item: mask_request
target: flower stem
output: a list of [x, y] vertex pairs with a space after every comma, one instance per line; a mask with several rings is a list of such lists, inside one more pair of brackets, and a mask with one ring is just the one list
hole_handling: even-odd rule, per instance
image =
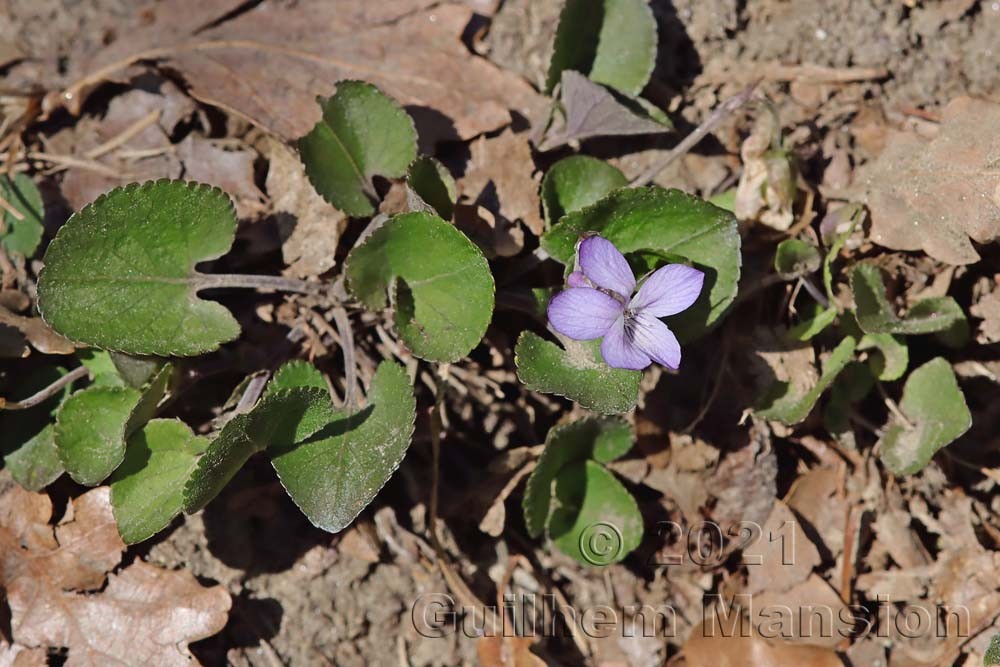
[[79, 366], [40, 391], [25, 399], [20, 401], [8, 402], [0, 396], [0, 410], [24, 410], [37, 406], [56, 394], [66, 386], [83, 377], [89, 375], [89, 371], [87, 367], [83, 366]]
[[198, 274], [198, 289], [243, 288], [310, 294], [320, 294], [326, 291], [328, 285], [318, 282], [312, 282], [278, 276], [233, 274]]

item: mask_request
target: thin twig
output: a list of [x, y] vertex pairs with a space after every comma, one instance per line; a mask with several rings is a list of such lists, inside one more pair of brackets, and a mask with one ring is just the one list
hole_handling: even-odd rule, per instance
[[800, 283], [814, 300], [826, 309], [830, 308], [830, 303], [826, 296], [820, 292], [808, 277], [804, 276], [800, 278]]
[[727, 117], [745, 105], [752, 98], [758, 84], [754, 82], [739, 93], [728, 99], [715, 109], [709, 117], [679, 143], [660, 160], [634, 178], [630, 183], [629, 187], [639, 187], [647, 185], [665, 168], [688, 152], [721, 123]]
[[29, 152], [26, 156], [27, 159], [36, 160], [52, 163], [58, 167], [55, 171], [72, 168], [78, 168], [95, 172], [111, 178], [123, 180], [128, 180], [132, 179], [132, 175], [128, 173], [123, 173], [107, 166], [99, 162], [63, 155], [59, 155], [42, 152]]
[[8, 402], [0, 396], [0, 409], [7, 410], [23, 410], [35, 407], [55, 395], [66, 386], [77, 380], [89, 375], [89, 370], [84, 366], [79, 366], [40, 391], [25, 399], [20, 401]]
[[24, 221], [24, 215], [8, 201], [0, 195], [0, 207], [18, 221]]
[[333, 308], [332, 315], [338, 330], [340, 341], [340, 346], [343, 353], [345, 372], [345, 407], [352, 408], [355, 402], [357, 379], [356, 355], [352, 330], [350, 320], [346, 311], [342, 306]]
[[159, 120], [162, 110], [155, 109], [129, 126], [115, 137], [85, 153], [86, 158], [93, 160], [112, 151], [126, 143], [131, 139]]
[[913, 430], [915, 426], [901, 411], [897, 404], [888, 394], [883, 385], [880, 381], [876, 380], [876, 386], [878, 391], [882, 397], [885, 404], [889, 410], [897, 420], [903, 424], [907, 430]]

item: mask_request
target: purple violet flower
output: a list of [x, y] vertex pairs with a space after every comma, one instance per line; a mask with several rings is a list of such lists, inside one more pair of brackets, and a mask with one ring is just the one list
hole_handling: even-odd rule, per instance
[[607, 364], [615, 368], [642, 370], [653, 361], [672, 369], [678, 369], [681, 358], [680, 346], [675, 336], [659, 318], [677, 314], [687, 309], [695, 302], [703, 287], [704, 272], [682, 264], [670, 264], [657, 269], [646, 278], [633, 297], [637, 282], [623, 254], [610, 241], [598, 236], [589, 236], [579, 244], [577, 268], [567, 279], [568, 287], [550, 300], [547, 310], [549, 321], [556, 331], [575, 340], [590, 340], [603, 337], [601, 354]]

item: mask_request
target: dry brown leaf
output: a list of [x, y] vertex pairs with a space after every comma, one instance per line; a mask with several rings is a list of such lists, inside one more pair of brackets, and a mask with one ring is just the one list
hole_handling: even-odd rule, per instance
[[742, 220], [756, 220], [774, 229], [787, 230], [795, 219], [792, 209], [795, 195], [795, 177], [790, 157], [783, 152], [773, 150], [775, 132], [780, 131], [771, 115], [763, 114], [741, 147], [743, 166], [735, 197], [735, 215]]
[[718, 499], [711, 513], [711, 518], [721, 526], [724, 534], [737, 534], [740, 520], [763, 524], [770, 514], [776, 499], [777, 458], [770, 442], [770, 435], [764, 422], [755, 421], [747, 434], [749, 441], [736, 450], [728, 453], [721, 461], [714, 473], [706, 482], [707, 491]]
[[[786, 590], [766, 592], [752, 597], [753, 625], [769, 636], [782, 632], [780, 636], [794, 643], [821, 646], [832, 649], [836, 648], [842, 640], [853, 636], [854, 622], [853, 612], [844, 603], [840, 597], [822, 577], [814, 573], [805, 580]], [[786, 615], [786, 609], [792, 613]]]
[[845, 500], [838, 493], [840, 479], [838, 471], [831, 468], [815, 468], [800, 476], [795, 482], [786, 499], [788, 505], [821, 539], [826, 550], [830, 557], [836, 558], [843, 549], [846, 508]]
[[704, 625], [693, 629], [683, 648], [687, 667], [820, 667], [842, 667], [842, 663], [835, 651], [827, 648], [762, 638], [751, 632], [750, 636], [720, 632], [719, 623], [711, 627]]
[[[28, 492], [12, 481], [6, 472], [0, 474], [0, 585], [10, 609], [12, 638], [16, 644], [27, 648], [68, 647], [67, 665], [145, 664], [190, 665], [192, 661], [186, 643], [217, 633], [225, 624], [231, 599], [222, 587], [203, 588], [190, 573], [165, 571], [138, 561], [117, 575], [107, 575], [120, 561], [125, 545], [119, 537], [111, 508], [109, 487], [96, 488], [72, 500], [58, 526], [51, 526], [52, 505], [48, 495]], [[109, 580], [103, 592], [91, 594], [74, 592], [100, 589]]]
[[39, 317], [27, 317], [16, 314], [0, 306], [0, 325], [11, 327], [18, 330], [33, 347], [43, 354], [72, 354], [75, 350], [75, 346], [69, 341], [56, 333]]
[[207, 139], [190, 135], [177, 145], [176, 155], [184, 165], [184, 179], [206, 183], [219, 187], [232, 197], [235, 203], [238, 216], [242, 219], [251, 217], [262, 211], [264, 196], [257, 187], [254, 178], [254, 162], [257, 154], [250, 150], [225, 150]]
[[761, 534], [744, 548], [744, 560], [747, 564], [748, 576], [747, 593], [753, 594], [765, 591], [775, 594], [788, 590], [806, 581], [821, 560], [819, 553], [802, 528], [801, 523], [784, 502], [777, 499], [766, 522], [761, 525]]
[[454, 212], [454, 224], [475, 243], [489, 259], [497, 257], [509, 257], [517, 254], [524, 248], [524, 230], [519, 224], [496, 216], [484, 207], [476, 204], [456, 204]]
[[532, 638], [519, 636], [505, 637], [499, 634], [488, 636], [482, 636], [477, 640], [476, 649], [480, 667], [545, 667], [546, 663], [530, 651], [532, 643]]
[[976, 291], [979, 295], [975, 302], [970, 309], [970, 314], [983, 320], [979, 326], [977, 341], [984, 344], [1000, 342], [1000, 274], [990, 279], [983, 278], [976, 286]]
[[970, 240], [987, 244], [1000, 236], [1000, 105], [959, 96], [943, 109], [940, 132], [934, 140], [926, 141], [911, 133], [897, 133], [891, 136], [886, 149], [866, 172], [861, 182], [872, 217], [871, 239], [880, 245], [897, 250], [922, 250], [936, 259], [953, 264], [970, 264], [980, 259]]
[[[142, 59], [158, 59], [185, 79], [194, 98], [238, 115], [288, 141], [306, 134], [321, 116], [315, 97], [332, 95], [337, 80], [358, 79], [369, 81], [411, 109], [425, 143], [448, 137], [467, 139], [510, 123], [510, 108], [531, 119], [545, 100], [522, 79], [469, 52], [460, 39], [473, 13], [467, 4], [436, 4], [431, 0], [401, 0], [373, 3], [368, 0], [310, 1], [281, 4], [264, 2], [214, 27], [197, 31], [242, 2], [210, 3], [186, 0], [148, 8], [154, 19], [146, 27], [120, 33], [124, 36], [87, 60], [81, 60], [76, 85], [67, 91], [72, 99], [65, 100], [72, 112], [78, 110], [87, 87]], [[189, 6], [192, 15], [183, 16]]]
[[336, 263], [335, 255], [340, 237], [347, 224], [347, 216], [333, 207], [317, 194], [305, 175], [304, 167], [296, 154], [284, 144], [273, 139], [266, 142], [263, 149], [269, 160], [268, 173], [265, 186], [268, 193], [283, 241], [282, 254], [291, 274], [301, 278], [317, 276], [331, 269]]
[[28, 648], [15, 644], [11, 645], [5, 641], [0, 636], [0, 667], [45, 667], [48, 663], [46, 650], [41, 648]]
[[540, 236], [544, 231], [544, 222], [540, 214], [539, 183], [534, 177], [535, 169], [527, 133], [515, 133], [508, 128], [495, 138], [481, 137], [471, 145], [471, 156], [464, 175], [458, 183], [460, 197], [482, 205], [510, 221], [520, 220], [536, 235]]

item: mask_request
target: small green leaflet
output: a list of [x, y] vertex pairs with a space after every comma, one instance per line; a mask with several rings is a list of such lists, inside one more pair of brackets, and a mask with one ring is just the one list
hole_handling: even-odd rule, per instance
[[851, 278], [851, 286], [855, 300], [858, 324], [865, 333], [874, 334], [880, 333], [909, 335], [942, 332], [948, 330], [966, 318], [957, 301], [950, 297], [938, 297], [925, 299], [915, 304], [903, 318], [898, 317], [887, 298], [880, 270], [872, 264], [863, 263], [855, 266]]
[[68, 220], [48, 247], [38, 285], [39, 310], [50, 327], [75, 342], [133, 354], [188, 356], [204, 353], [238, 337], [241, 328], [227, 309], [218, 303], [197, 298], [196, 291], [212, 286], [212, 276], [195, 272], [195, 264], [220, 257], [228, 251], [234, 239], [236, 219], [232, 200], [217, 187], [162, 180], [119, 187], [99, 197]]
[[368, 393], [367, 406], [354, 412], [339, 410], [333, 412], [326, 426], [311, 437], [273, 443], [269, 451], [273, 465], [288, 494], [314, 525], [329, 532], [338, 532], [347, 526], [374, 498], [400, 464], [409, 446], [415, 423], [416, 405], [409, 379], [401, 365], [384, 361], [377, 370]]
[[528, 534], [536, 538], [544, 532], [546, 522], [551, 510], [552, 482], [567, 465], [575, 462], [592, 459], [602, 463], [610, 463], [625, 454], [633, 446], [633, 436], [628, 423], [619, 418], [604, 418], [592, 417], [553, 427], [547, 434], [545, 449], [528, 479], [522, 504]]
[[935, 453], [963, 435], [971, 427], [972, 417], [950, 364], [943, 358], [937, 357], [912, 372], [905, 382], [902, 400], [898, 406], [910, 424], [904, 424], [895, 419], [889, 424], [881, 441], [880, 456], [886, 467], [896, 475], [908, 475], [917, 472], [927, 465]]
[[411, 211], [425, 210], [437, 213], [443, 220], [451, 220], [453, 215], [458, 193], [454, 178], [444, 165], [435, 158], [425, 156], [419, 158], [411, 164], [407, 172], [407, 194], [408, 206]]
[[91, 486], [99, 484], [117, 468], [124, 458], [127, 438], [152, 418], [160, 402], [167, 392], [173, 370], [170, 365], [165, 365], [143, 390], [120, 386], [91, 386], [70, 396], [59, 411], [55, 429], [55, 441], [60, 459], [68, 474], [78, 483]]
[[8, 252], [19, 253], [29, 258], [34, 255], [42, 239], [44, 210], [41, 195], [34, 183], [26, 174], [18, 173], [12, 179], [8, 176], [0, 176], [0, 196], [20, 214], [21, 219], [4, 209], [0, 209], [0, 242]]
[[547, 524], [548, 535], [557, 547], [583, 565], [605, 566], [622, 560], [641, 543], [643, 531], [643, 519], [635, 499], [611, 472], [595, 461], [589, 460], [572, 463], [562, 470], [556, 479], [554, 508]]
[[821, 259], [817, 248], [799, 239], [785, 239], [777, 247], [774, 263], [775, 270], [783, 280], [792, 280], [812, 273], [820, 268]]
[[550, 227], [558, 222], [565, 214], [585, 208], [617, 188], [626, 186], [628, 181], [622, 172], [613, 166], [601, 160], [583, 155], [566, 157], [553, 165], [546, 173], [541, 186], [541, 197], [546, 224]]
[[579, 341], [563, 339], [564, 349], [530, 331], [524, 331], [519, 337], [515, 350], [515, 360], [518, 378], [531, 390], [563, 396], [575, 401], [585, 408], [604, 414], [620, 413], [631, 409], [637, 401], [642, 372], [611, 368], [600, 358], [600, 341]]
[[824, 362], [822, 372], [817, 384], [801, 395], [795, 393], [792, 385], [786, 382], [777, 382], [768, 389], [755, 412], [762, 418], [779, 421], [789, 425], [799, 423], [808, 417], [820, 396], [833, 382], [837, 376], [852, 359], [856, 346], [856, 340], [849, 336], [843, 339]]
[[567, 0], [560, 17], [547, 77], [546, 92], [551, 94], [564, 70], [575, 70], [587, 75], [593, 81], [611, 86], [631, 95], [638, 95], [647, 83], [655, 65], [657, 41], [657, 26], [651, 9], [645, 0]]
[[264, 396], [269, 396], [279, 391], [299, 387], [311, 387], [328, 390], [328, 386], [322, 373], [310, 363], [302, 360], [292, 360], [279, 367], [269, 381]]
[[430, 213], [416, 212], [396, 216], [377, 229], [348, 255], [345, 270], [349, 289], [368, 309], [381, 310], [392, 301], [396, 329], [403, 340], [416, 356], [432, 361], [453, 362], [467, 355], [481, 340], [492, 317], [494, 302], [494, 281], [487, 262], [480, 249], [451, 224]]
[[984, 656], [984, 667], [995, 667], [1000, 665], [1000, 634], [995, 634], [991, 639], [989, 646]]
[[895, 381], [902, 377], [908, 368], [909, 360], [909, 349], [903, 338], [889, 334], [864, 334], [858, 344], [858, 351], [872, 350], [869, 359], [869, 364], [877, 378], [882, 381]]
[[125, 457], [110, 479], [112, 507], [120, 535], [127, 544], [135, 544], [151, 537], [167, 526], [182, 509], [184, 484], [195, 467], [197, 458], [208, 447], [209, 439], [192, 433], [188, 426], [176, 419], [155, 419], [129, 437]]
[[333, 97], [319, 100], [323, 116], [310, 132], [298, 141], [298, 148], [309, 179], [318, 193], [331, 204], [349, 215], [357, 217], [368, 216], [375, 212], [373, 176], [394, 178], [402, 177], [417, 155], [417, 135], [412, 119], [398, 103], [371, 84], [358, 81], [339, 81]]
[[577, 241], [587, 232], [597, 232], [612, 242], [624, 254], [652, 251], [664, 256], [684, 258], [706, 274], [704, 291], [694, 305], [682, 314], [664, 319], [682, 342], [693, 340], [718, 322], [735, 298], [741, 269], [740, 240], [736, 220], [731, 213], [681, 191], [650, 188], [624, 188], [614, 191], [591, 206], [566, 215], [542, 237], [541, 246], [555, 259], [565, 264], [572, 262]]

